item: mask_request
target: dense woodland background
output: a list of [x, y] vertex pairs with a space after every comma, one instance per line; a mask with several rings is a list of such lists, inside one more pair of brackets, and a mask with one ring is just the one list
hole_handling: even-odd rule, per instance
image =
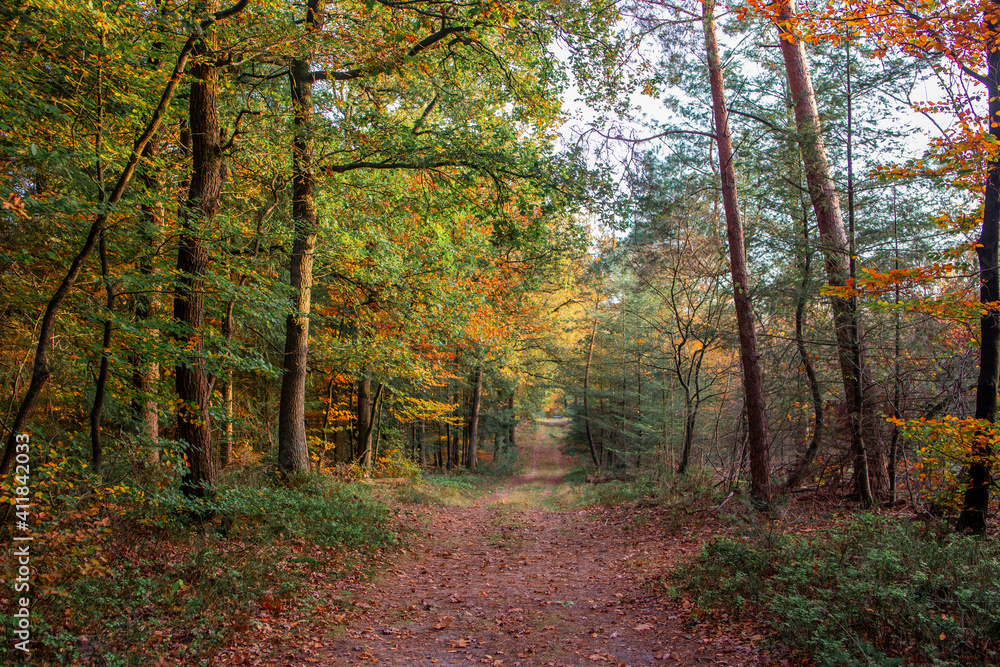
[[[612, 477], [699, 474], [722, 494], [745, 490], [765, 507], [793, 490], [823, 488], [867, 507], [904, 501], [925, 515], [943, 516], [976, 533], [986, 530], [995, 433], [997, 368], [998, 56], [996, 3], [794, 3], [501, 2], [408, 0], [205, 3], [26, 0], [0, 6], [0, 279], [3, 472], [14, 474], [15, 434], [29, 433], [34, 521], [54, 532], [74, 525], [86, 534], [49, 543], [68, 564], [46, 584], [68, 596], [70, 583], [110, 567], [110, 555], [86, 551], [109, 525], [85, 521], [99, 512], [145, 525], [231, 520], [341, 497], [343, 480], [477, 469], [500, 472], [516, 458], [514, 428], [522, 420], [543, 414], [572, 418], [571, 446]], [[750, 357], [759, 365], [760, 386], [744, 390]], [[737, 238], [744, 244], [747, 279], [736, 278]], [[5, 481], [6, 525], [17, 510]]]

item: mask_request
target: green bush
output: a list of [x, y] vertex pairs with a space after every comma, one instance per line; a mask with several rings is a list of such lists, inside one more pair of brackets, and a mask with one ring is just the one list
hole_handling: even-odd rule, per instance
[[523, 473], [523, 466], [521, 452], [519, 449], [506, 449], [499, 452], [493, 460], [487, 461], [479, 461], [476, 469], [474, 473], [490, 477], [513, 477]]
[[827, 666], [890, 665], [917, 662], [943, 667], [976, 664], [996, 664], [1000, 656], [996, 646], [1000, 635], [1000, 546], [988, 541], [866, 516], [840, 528], [799, 536], [780, 537], [760, 535], [742, 540], [718, 539], [707, 545], [698, 557], [675, 573], [678, 585], [696, 598], [700, 607], [748, 613], [763, 612], [780, 640], [799, 653]]
[[[653, 470], [640, 475], [632, 479], [616, 480], [600, 484], [587, 484], [583, 489], [580, 503], [586, 505], [598, 505], [613, 507], [627, 503], [667, 506], [679, 512], [708, 498], [715, 499], [715, 492], [707, 475], [699, 471], [693, 471], [685, 475], [678, 475], [661, 470]], [[574, 479], [583, 482], [588, 469], [578, 469], [573, 471]], [[599, 474], [591, 468], [588, 474]]]

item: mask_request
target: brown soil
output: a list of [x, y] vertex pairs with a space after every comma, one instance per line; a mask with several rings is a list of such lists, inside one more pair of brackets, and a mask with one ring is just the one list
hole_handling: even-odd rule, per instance
[[[531, 453], [528, 473], [512, 481], [503, 490], [467, 507], [422, 507], [405, 514], [416, 537], [375, 580], [350, 582], [339, 592], [342, 614], [330, 605], [332, 619], [310, 619], [308, 626], [342, 624], [326, 637], [286, 631], [287, 644], [249, 661], [255, 664], [387, 665], [391, 666], [482, 665], [502, 666], [651, 665], [759, 665], [755, 630], [725, 625], [724, 619], [702, 624], [684, 602], [672, 603], [656, 585], [664, 572], [695, 549], [702, 531], [666, 537], [664, 528], [632, 511], [559, 509], [556, 503], [569, 462], [559, 453], [563, 425], [553, 419], [519, 429], [521, 447]], [[247, 663], [231, 654], [223, 663]]]

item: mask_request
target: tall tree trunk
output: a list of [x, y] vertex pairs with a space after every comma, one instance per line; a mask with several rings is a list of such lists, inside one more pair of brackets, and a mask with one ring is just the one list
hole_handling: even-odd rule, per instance
[[[139, 235], [143, 243], [138, 267], [149, 293], [137, 295], [133, 308], [134, 317], [141, 328], [152, 338], [159, 338], [160, 332], [149, 325], [149, 321], [155, 316], [160, 305], [156, 290], [152, 289], [156, 258], [165, 226], [165, 215], [164, 206], [160, 198], [164, 195], [164, 180], [160, 171], [155, 164], [160, 154], [163, 132], [158, 132], [145, 147], [142, 156], [147, 162], [138, 177], [146, 192], [153, 201], [142, 204]], [[140, 352], [132, 355], [132, 388], [135, 396], [133, 409], [137, 417], [137, 434], [144, 445], [150, 448], [145, 458], [148, 463], [154, 464], [159, 461], [160, 450], [158, 446], [159, 428], [159, 408], [155, 397], [156, 385], [160, 378], [160, 368], [158, 360], [145, 360]]]
[[477, 466], [478, 452], [477, 454], [478, 440], [478, 431], [480, 414], [483, 380], [483, 367], [480, 363], [475, 370], [475, 374], [474, 387], [469, 422], [469, 439], [467, 467], [474, 470]]
[[690, 454], [692, 447], [697, 414], [697, 407], [694, 402], [689, 391], [685, 387], [685, 415], [683, 441], [680, 461], [677, 471], [677, 475], [685, 475], [688, 469], [690, 462]]
[[592, 430], [589, 405], [589, 382], [591, 365], [594, 346], [596, 336], [597, 320], [595, 319], [592, 330], [586, 363], [583, 387], [584, 414], [585, 426], [589, 450], [595, 467], [600, 467], [600, 463], [597, 452]]
[[796, 304], [795, 327], [795, 337], [797, 350], [806, 376], [814, 411], [814, 427], [813, 436], [802, 458], [786, 482], [786, 488], [790, 490], [797, 488], [815, 457], [822, 440], [824, 425], [824, 414], [820, 386], [809, 354], [806, 348], [803, 331], [805, 310], [808, 294], [812, 254], [809, 244], [809, 227], [804, 204], [803, 202], [802, 220], [803, 272]]
[[735, 170], [725, 96], [723, 76], [719, 57], [714, 16], [714, 0], [703, 0], [703, 20], [720, 166], [722, 196], [725, 213], [739, 337], [744, 389], [747, 404], [748, 436], [751, 476], [751, 495], [760, 502], [768, 503], [771, 498], [769, 445], [767, 441], [764, 392], [752, 309], [750, 300], [743, 227], [738, 205]]
[[508, 407], [511, 420], [511, 423], [508, 429], [507, 440], [508, 438], [508, 446], [512, 449], [516, 446], [515, 437], [515, 433], [517, 422], [517, 418], [515, 412], [515, 395], [513, 389], [509, 396], [508, 403]]
[[372, 418], [371, 383], [373, 369], [370, 365], [365, 368], [364, 375], [358, 382], [357, 397], [357, 448], [356, 457], [366, 471], [371, 465], [371, 432], [370, 425]]
[[113, 329], [112, 310], [115, 298], [114, 289], [110, 281], [106, 242], [106, 230], [102, 230], [99, 247], [102, 275], [106, 293], [105, 306], [108, 311], [103, 325], [103, 329], [100, 366], [95, 388], [95, 395], [90, 415], [90, 429], [92, 448], [92, 464], [94, 472], [99, 479], [103, 474], [103, 458], [102, 427], [103, 407], [106, 395], [109, 366], [109, 358]]
[[[901, 420], [903, 411], [901, 405], [902, 393], [902, 384], [900, 374], [901, 337], [901, 316], [899, 309], [895, 309], [894, 318], [893, 390], [892, 411], [894, 419]], [[897, 459], [900, 430], [898, 425], [894, 423], [891, 436], [889, 452], [889, 503], [895, 503], [897, 494]], [[897, 211], [894, 188], [893, 195], [893, 231], [894, 253], [894, 269], [898, 271], [900, 267], [898, 240]], [[898, 283], [894, 286], [894, 303], [899, 304], [901, 300], [900, 287]]]
[[379, 383], [374, 398], [375, 419], [370, 427], [373, 432], [372, 459], [375, 463], [378, 459], [378, 450], [381, 428], [382, 409], [384, 401], [382, 397], [384, 387], [383, 383]]
[[[778, 0], [776, 20], [789, 89], [793, 101], [797, 132], [810, 196], [819, 228], [829, 285], [840, 288], [847, 284], [849, 248], [837, 191], [831, 175], [803, 41], [795, 38], [784, 27], [795, 21], [795, 0]], [[842, 374], [848, 410], [858, 496], [863, 506], [870, 507], [873, 501], [869, 477], [868, 458], [862, 430], [861, 396], [863, 377], [862, 359], [856, 313], [851, 300], [840, 297], [831, 297], [831, 305], [834, 312], [838, 358]]]
[[209, 412], [209, 386], [205, 362], [204, 336], [205, 300], [205, 283], [210, 256], [206, 241], [220, 207], [223, 162], [218, 111], [218, 69], [210, 59], [214, 40], [209, 38], [199, 43], [196, 53], [200, 61], [191, 68], [192, 80], [189, 97], [189, 125], [191, 141], [192, 169], [189, 190], [180, 232], [177, 263], [178, 279], [174, 301], [174, 317], [180, 325], [177, 342], [186, 352], [185, 357], [175, 368], [176, 391], [179, 399], [176, 436], [183, 443], [188, 469], [182, 480], [182, 490], [187, 495], [200, 497], [211, 493], [217, 479]]
[[453, 463], [452, 446], [453, 442], [452, 435], [452, 425], [449, 423], [445, 423], [445, 460], [446, 458], [445, 466], [446, 470], [451, 471], [453, 468]]
[[422, 471], [426, 471], [428, 467], [427, 459], [426, 434], [426, 419], [420, 419], [419, 450], [420, 462]]
[[[101, 276], [105, 291], [105, 307], [107, 311], [103, 327], [100, 368], [95, 387], [95, 395], [90, 415], [90, 429], [92, 449], [92, 467], [99, 480], [103, 475], [103, 457], [102, 430], [103, 407], [106, 393], [109, 365], [109, 355], [113, 329], [112, 309], [114, 304], [115, 294], [110, 278], [107, 250], [107, 229], [101, 229], [98, 247], [101, 269]], [[98, 200], [103, 204], [106, 198], [104, 183], [103, 138], [104, 103], [103, 92], [103, 66], [98, 66], [98, 121], [95, 142], [95, 152], [97, 157], [96, 172], [99, 195]], [[102, 34], [102, 46], [104, 41]]]
[[[308, 353], [309, 319], [314, 257], [319, 221], [316, 205], [314, 111], [312, 92], [311, 57], [292, 59], [289, 69], [293, 114], [293, 192], [292, 211], [294, 234], [290, 271], [290, 279], [293, 290], [293, 310], [287, 317], [284, 356], [284, 372], [280, 397], [278, 454], [279, 466], [284, 470], [309, 471], [309, 460], [305, 421], [305, 405]], [[325, 0], [308, 0], [306, 26], [307, 31], [317, 31], [322, 28]]]
[[[224, 469], [231, 464], [234, 429], [234, 375], [232, 367], [224, 370], [225, 376], [223, 386], [223, 398], [225, 419], [220, 447], [220, 468]], [[235, 302], [229, 301], [226, 307], [225, 317], [222, 328], [223, 336], [228, 345], [232, 338], [234, 333], [234, 319], [233, 314]]]
[[[977, 249], [980, 279], [980, 301], [984, 304], [996, 304], [1000, 299], [1000, 273], [998, 269], [998, 242], [1000, 238], [1000, 158], [994, 157], [988, 167], [983, 221]], [[993, 473], [989, 461], [993, 451], [988, 433], [981, 433], [977, 439], [969, 469], [967, 486], [963, 501], [963, 507], [956, 525], [957, 529], [981, 534], [985, 532]], [[991, 305], [980, 321], [980, 366], [977, 384], [976, 418], [995, 424], [997, 415], [997, 386], [1000, 367], [1000, 312]], [[1000, 30], [996, 23], [987, 23], [990, 27], [990, 44], [995, 45], [988, 53], [987, 89], [991, 137], [1000, 141], [1000, 47], [996, 47], [996, 38]], [[994, 0], [992, 10], [1000, 6], [1000, 0]]]

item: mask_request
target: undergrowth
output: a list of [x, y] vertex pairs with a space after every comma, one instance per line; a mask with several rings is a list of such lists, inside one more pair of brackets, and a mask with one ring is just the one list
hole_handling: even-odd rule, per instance
[[846, 525], [802, 535], [781, 535], [769, 530], [759, 530], [740, 539], [719, 538], [709, 543], [698, 557], [675, 573], [675, 585], [695, 599], [700, 608], [753, 616], [764, 615], [779, 640], [798, 654], [825, 666], [931, 664], [940, 667], [998, 663], [1000, 632], [1000, 544], [955, 534], [944, 528], [863, 515]]
[[[341, 484], [322, 476], [306, 475], [281, 483], [231, 479], [211, 501], [192, 502], [174, 491], [149, 493], [117, 486], [117, 493], [95, 491], [72, 505], [34, 507], [31, 596], [32, 664], [146, 665], [151, 656], [164, 656], [173, 664], [204, 664], [231, 633], [247, 630], [262, 612], [273, 614], [288, 608], [311, 603], [310, 573], [320, 572], [332, 579], [351, 571], [369, 553], [394, 545], [396, 537], [390, 528], [391, 511], [362, 484]], [[4, 615], [0, 664], [13, 664], [13, 618]], [[13, 609], [12, 581], [8, 578], [0, 588], [0, 606]]]
[[[692, 472], [686, 475], [678, 475], [661, 470], [653, 470], [630, 479], [618, 480], [595, 484], [586, 483], [581, 489], [578, 503], [585, 506], [595, 506], [614, 507], [629, 503], [648, 506], [665, 506], [679, 511], [715, 499], [717, 494], [711, 485], [708, 476], [699, 472]], [[575, 468], [564, 478], [566, 481], [585, 482], [587, 474], [593, 474], [593, 468]]]
[[523, 472], [523, 459], [521, 450], [516, 448], [510, 448], [499, 451], [492, 460], [483, 461], [479, 461], [475, 472], [476, 474], [494, 478], [509, 477], [513, 477], [519, 475]]
[[493, 482], [477, 475], [463, 474], [457, 475], [431, 474], [396, 488], [392, 491], [398, 501], [409, 504], [448, 506], [458, 506], [472, 503], [486, 492]]

